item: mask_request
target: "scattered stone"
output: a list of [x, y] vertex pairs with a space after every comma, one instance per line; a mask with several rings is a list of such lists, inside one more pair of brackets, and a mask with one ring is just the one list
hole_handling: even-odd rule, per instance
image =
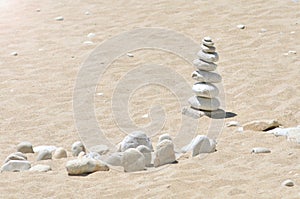
[[135, 56], [131, 53], [127, 53], [127, 56], [129, 57], [133, 57]]
[[295, 31], [291, 31], [290, 34], [295, 34]]
[[92, 159], [101, 160], [101, 157], [99, 153], [95, 152], [89, 152], [91, 153], [87, 153], [86, 156], [85, 154], [83, 158], [87, 158]]
[[202, 111], [196, 110], [192, 108], [188, 107], [184, 107], [182, 110], [182, 114], [187, 115], [185, 116], [191, 117], [195, 119], [197, 119], [205, 115], [206, 114]]
[[99, 171], [108, 171], [109, 169], [109, 168], [106, 164], [99, 160], [87, 158], [83, 158], [81, 159], [77, 159], [71, 160], [66, 163], [66, 169], [69, 175], [83, 175], [88, 174]]
[[67, 152], [64, 148], [60, 147], [58, 148], [54, 151], [53, 158], [57, 159], [66, 158], [67, 156]]
[[176, 159], [174, 149], [174, 145], [172, 141], [167, 139], [165, 139], [158, 143], [155, 153], [154, 151], [154, 167], [159, 167], [159, 166], [167, 164], [176, 162]]
[[228, 127], [233, 127], [240, 126], [240, 124], [236, 121], [229, 121], [231, 122], [227, 122], [226, 125]]
[[97, 154], [103, 155], [108, 153], [109, 151], [109, 149], [107, 145], [94, 145], [96, 146], [91, 146], [93, 147], [89, 148], [89, 151], [99, 153]]
[[29, 142], [25, 141], [26, 142], [22, 142], [17, 145], [17, 151], [23, 153], [34, 153], [32, 146], [33, 145]]
[[45, 165], [40, 164], [36, 165], [30, 168], [29, 171], [34, 172], [47, 172], [51, 170], [51, 167], [49, 165]]
[[148, 166], [152, 166], [151, 161], [152, 163], [152, 150], [151, 150], [147, 147], [143, 145], [141, 145], [136, 148], [136, 149], [142, 153], [144, 155], [145, 159], [145, 166], [150, 167]]
[[268, 149], [263, 147], [256, 147], [252, 149], [251, 152], [252, 153], [257, 153], [255, 154], [262, 153], [270, 153], [272, 152]]
[[36, 9], [36, 12], [40, 12], [41, 10], [40, 9]]
[[12, 52], [11, 55], [13, 56], [17, 56], [19, 54], [16, 52]]
[[159, 136], [159, 138], [158, 143], [162, 142], [164, 140], [168, 140], [172, 141], [172, 139], [170, 135], [168, 134], [163, 134]]
[[1, 172], [6, 171], [17, 172], [29, 170], [31, 167], [31, 165], [29, 161], [19, 160], [10, 160], [1, 167]]
[[57, 17], [54, 19], [57, 21], [63, 21], [65, 19], [61, 16]]
[[118, 152], [110, 154], [110, 156], [108, 156], [105, 160], [106, 163], [113, 166], [122, 166], [122, 162], [121, 160], [124, 153], [125, 152]]
[[97, 35], [94, 33], [90, 33], [86, 36], [89, 38], [90, 38], [90, 39], [95, 37]]
[[96, 93], [97, 96], [103, 96], [105, 94], [103, 93]]
[[290, 187], [294, 186], [295, 183], [291, 180], [289, 178], [287, 181], [286, 179], [283, 183], [282, 181], [282, 186], [285, 186]]
[[16, 152], [11, 154], [5, 159], [4, 163], [6, 163], [11, 160], [18, 160], [23, 161], [21, 160], [26, 161], [27, 159], [27, 158], [23, 153], [19, 152]]
[[86, 10], [85, 15], [90, 15], [90, 13], [91, 12], [87, 11]]
[[46, 150], [43, 150], [39, 152], [37, 157], [36, 160], [39, 161], [43, 160], [52, 159], [52, 153], [50, 151]]
[[204, 70], [200, 70], [198, 71], [194, 71], [191, 76], [192, 76], [193, 79], [200, 82], [217, 83], [221, 82], [222, 81], [222, 77], [219, 74], [211, 72], [203, 71]]
[[147, 114], [145, 114], [141, 117], [144, 118], [148, 118], [150, 116]]
[[267, 29], [263, 28], [261, 29], [261, 33], [267, 32]]
[[144, 132], [140, 131], [135, 131], [128, 135], [127, 135], [121, 143], [120, 148], [121, 152], [123, 152], [130, 148], [135, 148], [139, 146], [140, 145], [144, 145], [150, 149], [153, 150], [152, 143], [151, 141]]
[[122, 164], [125, 172], [131, 172], [145, 170], [145, 166], [146, 166], [145, 162], [145, 158], [143, 154], [138, 150], [134, 148], [128, 148], [124, 153], [121, 159]]
[[83, 44], [88, 45], [92, 45], [95, 44], [91, 41], [84, 41]]
[[214, 98], [218, 96], [219, 92], [218, 88], [212, 84], [203, 82], [198, 82], [193, 85], [192, 89], [196, 95], [197, 96], [207, 98]]
[[291, 50], [287, 52], [289, 53], [287, 54], [297, 54], [297, 52], [293, 50]]
[[185, 153], [191, 151], [192, 151], [192, 155], [193, 157], [198, 155], [201, 153], [211, 153], [216, 151], [216, 144], [217, 144], [215, 140], [213, 139], [211, 139], [204, 135], [199, 135], [191, 141], [188, 145], [182, 148], [182, 152]]
[[242, 133], [244, 131], [243, 127], [238, 127], [237, 132]]
[[214, 63], [212, 62], [208, 62], [198, 59], [196, 59], [193, 61], [193, 65], [199, 70], [210, 71], [214, 71], [217, 67], [218, 66]]
[[77, 155], [79, 156], [77, 158], [81, 159], [82, 158], [87, 154], [83, 151], [82, 151]]
[[210, 111], [214, 111], [218, 109], [220, 105], [220, 103], [218, 99], [216, 98], [212, 98], [212, 99], [196, 96], [192, 96], [194, 97], [190, 97], [188, 101], [192, 108], [203, 110]]
[[237, 25], [237, 28], [241, 29], [245, 29], [246, 26], [242, 24], [238, 24], [240, 25]]
[[52, 153], [53, 152], [58, 148], [56, 146], [48, 145], [42, 145], [40, 146], [34, 147], [33, 150], [35, 153], [40, 153], [38, 152], [46, 150]]
[[79, 153], [83, 151], [84, 152], [86, 151], [84, 146], [82, 142], [78, 141], [76, 142], [74, 142], [71, 149], [72, 153], [72, 155], [76, 157], [77, 155], [78, 157]]
[[257, 121], [252, 121], [247, 123], [243, 125], [243, 127], [245, 130], [262, 131], [266, 131], [280, 126], [280, 125], [277, 120], [255, 120]]

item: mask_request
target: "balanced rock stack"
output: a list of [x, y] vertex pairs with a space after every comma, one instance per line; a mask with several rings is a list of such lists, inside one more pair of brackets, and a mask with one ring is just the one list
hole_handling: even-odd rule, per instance
[[212, 83], [218, 83], [222, 80], [221, 76], [213, 71], [217, 68], [217, 65], [213, 62], [217, 62], [219, 58], [213, 43], [212, 39], [209, 37], [205, 37], [202, 41], [201, 50], [196, 55], [200, 58], [193, 61], [193, 63], [197, 70], [192, 73], [192, 78], [198, 81], [193, 85], [192, 89], [196, 96], [191, 97], [188, 101], [192, 108], [195, 109], [205, 111], [215, 111], [219, 108], [220, 104], [219, 100], [217, 98], [219, 94], [219, 89]]

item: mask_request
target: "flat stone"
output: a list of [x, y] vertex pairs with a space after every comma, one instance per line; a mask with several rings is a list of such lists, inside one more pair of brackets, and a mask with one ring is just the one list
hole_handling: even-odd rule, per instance
[[203, 71], [204, 70], [200, 70], [198, 71], [194, 71], [191, 76], [193, 76], [191, 77], [197, 81], [202, 82], [214, 83], [218, 83], [222, 81], [222, 77], [218, 74], [213, 72]]
[[201, 153], [211, 153], [216, 151], [216, 141], [213, 139], [211, 139], [204, 135], [197, 135], [188, 145], [182, 148], [182, 152], [185, 153], [191, 151], [192, 151], [192, 156], [196, 156], [200, 154]]
[[151, 165], [152, 159], [152, 153], [151, 155], [152, 150], [151, 150], [147, 147], [143, 145], [141, 145], [136, 148], [136, 149], [142, 153], [144, 155], [145, 159], [145, 166], [150, 167], [148, 166], [153, 166]]
[[23, 153], [34, 153], [32, 145], [30, 142], [24, 141], [26, 142], [22, 142], [17, 145], [17, 151]]
[[182, 114], [187, 116], [189, 117], [193, 117], [191, 118], [197, 119], [205, 115], [206, 114], [202, 111], [194, 109], [190, 107], [183, 107], [182, 112]]
[[59, 16], [54, 19], [57, 21], [63, 21], [65, 19], [61, 16]]
[[233, 127], [240, 126], [239, 122], [235, 121], [229, 121], [231, 122], [227, 122], [226, 125], [228, 127]]
[[69, 175], [83, 175], [99, 171], [108, 171], [109, 169], [109, 167], [103, 162], [99, 160], [86, 158], [81, 158], [83, 159], [77, 159], [71, 160], [66, 163], [66, 169]]
[[292, 180], [288, 179], [286, 180], [283, 182], [282, 181], [282, 186], [284, 186], [291, 187], [295, 185], [295, 184]]
[[277, 120], [273, 120], [273, 119], [271, 120], [257, 120], [246, 123], [243, 126], [244, 130], [262, 131], [265, 131], [270, 129], [275, 128], [280, 126], [279, 122]]
[[209, 53], [214, 53], [216, 50], [217, 49], [213, 46], [207, 46], [203, 44], [201, 46], [202, 51]]
[[151, 141], [144, 132], [140, 131], [135, 131], [125, 137], [121, 143], [120, 148], [121, 152], [123, 152], [130, 148], [135, 148], [139, 146], [140, 145], [144, 145], [150, 149], [153, 150], [152, 142]]
[[90, 146], [89, 151], [99, 153], [97, 154], [103, 155], [108, 153], [109, 151], [109, 149], [107, 145], [96, 145], [91, 147]]
[[66, 158], [67, 156], [67, 152], [64, 148], [60, 147], [58, 148], [54, 151], [53, 158], [57, 159]]
[[33, 148], [33, 150], [35, 153], [39, 153], [41, 151], [46, 150], [52, 153], [53, 152], [58, 148], [56, 146], [48, 145], [40, 145], [42, 146], [37, 146]]
[[11, 160], [18, 160], [23, 161], [21, 160], [26, 161], [27, 159], [27, 158], [23, 153], [19, 152], [16, 152], [11, 154], [5, 159], [4, 163], [6, 163]]
[[192, 89], [197, 96], [208, 98], [214, 98], [218, 96], [219, 92], [218, 88], [212, 84], [208, 83], [200, 82], [199, 83], [195, 83], [192, 88]]
[[217, 62], [219, 59], [218, 53], [214, 52], [215, 53], [207, 53], [201, 50], [197, 53], [197, 55], [200, 59], [205, 61], [208, 62]]
[[159, 166], [175, 162], [176, 160], [174, 149], [174, 145], [172, 141], [167, 139], [165, 139], [158, 143], [155, 153], [154, 151], [154, 167], [159, 167]]
[[215, 98], [209, 99], [210, 98], [205, 98], [197, 96], [193, 96], [188, 99], [188, 101], [191, 106], [192, 107], [196, 109], [210, 111], [214, 111], [218, 109], [220, 105], [220, 104], [219, 100]]
[[6, 171], [17, 172], [29, 170], [31, 167], [31, 165], [29, 161], [19, 160], [10, 160], [1, 167], [1, 172]]
[[132, 172], [145, 170], [145, 168], [146, 164], [144, 155], [138, 150], [134, 148], [128, 148], [124, 153], [121, 159], [122, 164], [125, 172]]
[[214, 45], [214, 43], [210, 37], [204, 37], [204, 39], [202, 39], [202, 43], [207, 46], [213, 47]]
[[83, 151], [84, 152], [86, 151], [84, 146], [82, 142], [78, 141], [76, 143], [75, 141], [72, 145], [71, 150], [73, 156], [77, 157], [79, 154], [79, 153]]
[[217, 68], [217, 64], [211, 62], [207, 62], [203, 60], [199, 59], [195, 59], [193, 62], [193, 65], [199, 70], [209, 71], [213, 71]]
[[268, 149], [263, 147], [256, 147], [252, 149], [251, 152], [252, 153], [257, 153], [255, 154], [262, 153], [270, 153], [272, 152]]
[[36, 165], [30, 168], [29, 171], [34, 172], [46, 172], [51, 170], [51, 167], [49, 165], [45, 165], [40, 164]]
[[43, 150], [39, 152], [36, 159], [38, 161], [50, 159], [52, 159], [52, 153], [49, 151], [47, 150]]

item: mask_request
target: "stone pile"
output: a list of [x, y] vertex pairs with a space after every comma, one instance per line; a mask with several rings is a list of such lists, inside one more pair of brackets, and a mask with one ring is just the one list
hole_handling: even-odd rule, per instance
[[219, 94], [219, 90], [213, 83], [218, 83], [222, 81], [221, 76], [213, 71], [217, 68], [217, 64], [213, 63], [218, 61], [219, 57], [215, 47], [214, 48], [214, 43], [210, 37], [205, 37], [202, 41], [201, 50], [196, 54], [199, 58], [193, 61], [193, 63], [196, 69], [192, 74], [192, 78], [197, 81], [193, 86], [192, 89], [196, 96], [191, 97], [188, 101], [190, 105], [193, 109], [204, 111], [216, 111], [220, 107], [220, 103], [217, 98]]

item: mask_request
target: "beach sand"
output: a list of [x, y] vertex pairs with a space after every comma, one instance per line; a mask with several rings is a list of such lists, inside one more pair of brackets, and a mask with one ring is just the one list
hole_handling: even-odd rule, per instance
[[[99, 44], [122, 32], [144, 27], [158, 27], [176, 31], [198, 42], [200, 47], [201, 38], [209, 35], [214, 41], [220, 57], [217, 71], [223, 78], [226, 105], [225, 111], [235, 113], [235, 117], [225, 119], [226, 122], [235, 120], [242, 124], [253, 120], [268, 119], [277, 119], [285, 128], [300, 125], [300, 57], [300, 2], [288, 0], [276, 1], [255, 0], [251, 1], [161, 1], [153, 3], [149, 1], [73, 1], [1, 0], [0, 5], [0, 92], [0, 134], [0, 160], [4, 160], [9, 154], [16, 151], [16, 145], [22, 141], [30, 141], [34, 146], [43, 145], [52, 145], [64, 147], [69, 152], [73, 142], [80, 140], [73, 115], [73, 93], [78, 72], [82, 64]], [[52, 171], [45, 173], [19, 172], [0, 172], [0, 198], [242, 198], [300, 198], [300, 144], [288, 142], [285, 138], [249, 130], [239, 133], [236, 127], [224, 127], [221, 134], [217, 138], [217, 152], [205, 156], [195, 157], [182, 156], [177, 164], [167, 165], [150, 172], [126, 173], [112, 169], [107, 172], [98, 172], [85, 176], [68, 176], [65, 167], [66, 160], [74, 159], [70, 156], [66, 159], [41, 161], [52, 166]], [[101, 92], [104, 96], [95, 96], [95, 114], [106, 137], [116, 144], [124, 138], [113, 117], [111, 109], [111, 98], [118, 81], [129, 71], [142, 64], [162, 64], [170, 67], [179, 74], [192, 86], [194, 81], [190, 76], [194, 68], [179, 57], [170, 53], [144, 49], [133, 52], [134, 57], [122, 56], [113, 63], [105, 72], [95, 92]], [[150, 122], [150, 118], [143, 117], [154, 103], [165, 107], [166, 121], [160, 133], [168, 133], [175, 136], [180, 127], [181, 109], [175, 95], [166, 88], [156, 85], [141, 87], [132, 95], [129, 104], [129, 114], [136, 124], [142, 126]], [[268, 154], [251, 154], [251, 148], [259, 146], [269, 148], [272, 152]], [[210, 118], [203, 117], [198, 120], [204, 124], [196, 134], [206, 134]], [[295, 182], [295, 187], [285, 187], [280, 184], [288, 178]], [[36, 154], [31, 154], [27, 156], [34, 166]], [[97, 34], [92, 39], [86, 38], [89, 33]], [[236, 27], [241, 23], [247, 27], [243, 30]], [[64, 21], [55, 21], [58, 16], [63, 16]], [[85, 41], [93, 41], [91, 45], [84, 44]], [[17, 51], [17, 56], [10, 55]]]

